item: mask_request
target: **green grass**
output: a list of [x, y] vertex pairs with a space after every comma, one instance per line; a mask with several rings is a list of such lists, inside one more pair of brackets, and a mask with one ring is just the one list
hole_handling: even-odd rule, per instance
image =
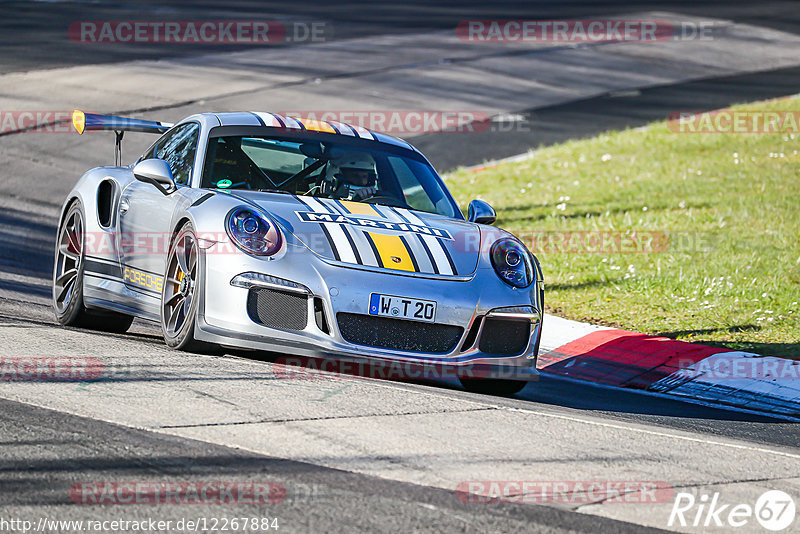
[[[606, 133], [595, 137], [538, 149], [529, 158], [478, 171], [457, 170], [445, 178], [463, 209], [473, 197], [486, 200], [498, 210], [498, 225], [522, 237], [539, 257], [545, 274], [547, 310], [564, 317], [680, 339], [766, 354], [800, 358], [800, 157], [800, 134], [683, 134], [671, 132], [662, 121], [640, 129]], [[540, 237], [575, 231], [637, 233], [657, 236], [651, 253], [579, 253], [532, 245], [531, 233]], [[735, 109], [800, 110], [800, 98], [746, 104]]]

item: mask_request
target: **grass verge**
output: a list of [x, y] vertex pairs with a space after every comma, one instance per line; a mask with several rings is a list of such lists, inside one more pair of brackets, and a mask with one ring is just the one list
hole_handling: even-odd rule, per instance
[[[763, 134], [677, 133], [661, 121], [640, 129], [610, 132], [590, 139], [572, 141], [536, 150], [530, 158], [477, 171], [458, 170], [446, 176], [447, 182], [463, 209], [473, 197], [484, 199], [498, 208], [498, 225], [520, 236], [539, 257], [545, 273], [548, 311], [568, 318], [767, 355], [800, 358], [800, 329], [798, 323], [800, 290], [800, 136], [796, 133]], [[800, 97], [733, 107], [736, 111], [800, 110]]]

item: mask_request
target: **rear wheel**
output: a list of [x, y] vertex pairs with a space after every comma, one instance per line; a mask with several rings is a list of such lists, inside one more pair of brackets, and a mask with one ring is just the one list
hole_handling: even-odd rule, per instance
[[84, 216], [80, 202], [75, 200], [70, 206], [59, 229], [55, 258], [53, 281], [53, 305], [57, 321], [62, 325], [85, 327], [109, 332], [124, 333], [131, 325], [133, 317], [112, 312], [89, 311], [84, 307], [83, 292], [85, 227]]
[[195, 340], [194, 333], [198, 303], [197, 293], [200, 280], [199, 248], [192, 224], [187, 222], [180, 230], [170, 249], [162, 293], [161, 316], [162, 331], [166, 344], [171, 348], [188, 351], [203, 351], [212, 347], [208, 344]]
[[528, 383], [528, 381], [512, 380], [461, 378], [460, 381], [463, 387], [469, 392], [496, 395], [512, 395], [521, 391]]

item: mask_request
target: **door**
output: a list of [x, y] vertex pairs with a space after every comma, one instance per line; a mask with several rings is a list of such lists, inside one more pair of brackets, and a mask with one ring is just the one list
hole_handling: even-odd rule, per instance
[[181, 189], [189, 186], [195, 161], [200, 128], [198, 123], [187, 123], [177, 127], [165, 134], [141, 159], [157, 158], [164, 159], [169, 164], [179, 190], [166, 196], [151, 184], [133, 180], [122, 192], [119, 208], [120, 234], [118, 240], [124, 281], [130, 286], [153, 293], [160, 293], [165, 264], [172, 230], [171, 226], [175, 210], [182, 199]]

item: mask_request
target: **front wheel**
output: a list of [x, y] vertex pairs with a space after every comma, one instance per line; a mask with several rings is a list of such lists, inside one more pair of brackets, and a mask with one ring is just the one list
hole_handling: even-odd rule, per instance
[[198, 341], [193, 337], [198, 305], [198, 289], [200, 282], [199, 246], [191, 223], [187, 222], [179, 231], [170, 249], [162, 292], [161, 317], [162, 334], [167, 345], [173, 349], [188, 351], [201, 351], [208, 348], [207, 344]]
[[460, 378], [460, 381], [465, 390], [474, 393], [508, 396], [519, 392], [529, 383], [526, 381], [516, 380], [483, 379], [465, 378]]

